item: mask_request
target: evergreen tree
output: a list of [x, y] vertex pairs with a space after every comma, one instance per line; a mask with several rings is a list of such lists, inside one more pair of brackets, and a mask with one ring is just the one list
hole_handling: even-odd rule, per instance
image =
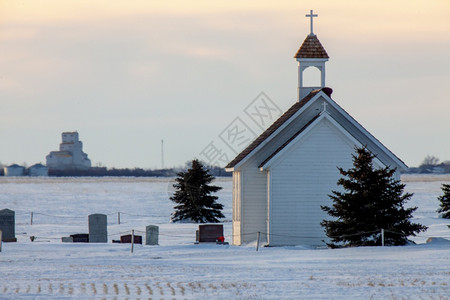
[[210, 194], [219, 191], [221, 187], [209, 185], [215, 178], [202, 164], [196, 159], [192, 161], [192, 166], [185, 172], [180, 172], [175, 180], [176, 182], [173, 186], [176, 190], [174, 194], [170, 199], [178, 205], [174, 206], [175, 211], [172, 215], [172, 222], [185, 221], [190, 221], [200, 223], [208, 222], [213, 223], [219, 222], [219, 218], [225, 218], [221, 211], [223, 209], [223, 205], [216, 202], [218, 198], [217, 196], [213, 196]]
[[440, 208], [436, 212], [443, 213], [442, 216], [443, 218], [450, 219], [450, 184], [443, 184], [441, 187], [442, 190], [444, 194], [437, 198], [440, 202]]
[[333, 201], [333, 207], [321, 206], [321, 208], [336, 220], [324, 220], [321, 224], [325, 229], [327, 235], [333, 243], [327, 245], [331, 247], [381, 245], [381, 229], [385, 229], [385, 245], [403, 245], [408, 242], [407, 237], [426, 230], [425, 226], [410, 222], [413, 213], [418, 207], [404, 209], [403, 204], [413, 196], [409, 193], [403, 194], [404, 184], [393, 178], [396, 169], [384, 168], [374, 168], [373, 163], [374, 156], [365, 148], [356, 148], [356, 155], [353, 155], [353, 168], [346, 170], [338, 167], [340, 174], [345, 177], [338, 179], [337, 185], [342, 186], [345, 192], [333, 191], [329, 196]]

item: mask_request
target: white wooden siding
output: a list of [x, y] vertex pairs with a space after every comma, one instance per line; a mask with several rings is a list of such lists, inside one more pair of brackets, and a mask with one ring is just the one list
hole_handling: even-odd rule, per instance
[[320, 221], [331, 218], [321, 210], [320, 205], [330, 206], [332, 202], [328, 196], [332, 190], [338, 190], [337, 181], [341, 176], [337, 167], [348, 168], [352, 167], [352, 159], [351, 155], [354, 151], [354, 143], [326, 119], [322, 119], [306, 136], [296, 142], [294, 146], [274, 163], [270, 168], [271, 183], [270, 214], [270, 245], [324, 245], [322, 240], [326, 239], [323, 227], [320, 226]]
[[241, 185], [241, 173], [236, 170], [233, 174], [232, 206], [233, 212], [232, 220], [233, 224], [232, 229], [232, 241], [233, 245], [241, 245], [241, 190], [242, 192]]
[[232, 206], [233, 212], [233, 221], [241, 221], [241, 210], [240, 193], [241, 189], [240, 178], [240, 172], [233, 172], [233, 177], [232, 175], [233, 183], [233, 188], [232, 192], [233, 202]]
[[[241, 192], [242, 197], [241, 200], [241, 221], [240, 223], [241, 243], [245, 243], [253, 241], [256, 239], [256, 234], [258, 231], [263, 233], [267, 231], [267, 225], [266, 221], [267, 217], [267, 186], [265, 173], [261, 172], [257, 167], [258, 165], [253, 161], [253, 165], [241, 169], [241, 182], [243, 187], [245, 187]], [[262, 237], [261, 241], [264, 242], [266, 238]]]

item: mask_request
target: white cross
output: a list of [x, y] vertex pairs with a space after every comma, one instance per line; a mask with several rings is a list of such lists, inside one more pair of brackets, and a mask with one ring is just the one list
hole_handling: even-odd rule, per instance
[[310, 17], [310, 21], [311, 33], [309, 34], [314, 35], [313, 30], [313, 17], [318, 17], [318, 14], [313, 14], [313, 10], [310, 10], [310, 14], [305, 15], [306, 17]]
[[326, 112], [326, 108], [328, 104], [324, 101], [322, 105], [323, 105], [323, 112]]

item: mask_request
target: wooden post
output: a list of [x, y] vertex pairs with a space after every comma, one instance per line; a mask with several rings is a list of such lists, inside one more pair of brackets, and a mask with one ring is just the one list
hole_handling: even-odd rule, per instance
[[2, 249], [2, 232], [0, 229], [0, 253]]
[[131, 253], [133, 253], [134, 247], [134, 229], [132, 230], [131, 239]]
[[259, 248], [260, 236], [260, 232], [257, 232], [257, 239], [256, 250], [257, 252]]
[[120, 226], [120, 212], [118, 212], [118, 223]]
[[33, 225], [33, 212], [31, 212], [30, 221], [30, 225]]
[[385, 243], [384, 242], [384, 229], [381, 229], [381, 241], [383, 247]]

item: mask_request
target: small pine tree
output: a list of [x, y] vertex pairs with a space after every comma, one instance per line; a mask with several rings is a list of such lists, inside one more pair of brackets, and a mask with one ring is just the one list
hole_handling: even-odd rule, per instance
[[192, 162], [192, 166], [185, 172], [180, 172], [175, 180], [176, 182], [173, 186], [176, 190], [174, 194], [170, 199], [178, 205], [174, 206], [175, 211], [172, 215], [172, 222], [189, 221], [200, 223], [208, 222], [213, 223], [219, 222], [219, 218], [225, 218], [221, 211], [223, 209], [223, 205], [216, 202], [218, 198], [217, 196], [213, 196], [210, 194], [216, 192], [223, 188], [217, 186], [209, 185], [215, 178], [205, 168], [202, 163], [195, 159]]
[[444, 194], [437, 198], [440, 202], [440, 208], [436, 212], [443, 213], [442, 216], [443, 218], [450, 219], [450, 184], [442, 184], [441, 188]]
[[332, 207], [322, 206], [320, 207], [331, 216], [337, 218], [336, 220], [324, 220], [321, 224], [325, 229], [327, 235], [333, 243], [327, 245], [331, 247], [381, 245], [381, 229], [385, 229], [385, 245], [403, 245], [408, 242], [407, 237], [427, 229], [423, 225], [409, 222], [413, 213], [418, 207], [404, 209], [403, 204], [413, 196], [409, 193], [402, 194], [405, 186], [393, 178], [395, 170], [387, 167], [382, 169], [374, 168], [373, 163], [374, 156], [365, 147], [356, 148], [356, 155], [353, 155], [353, 168], [346, 170], [338, 168], [341, 175], [346, 176], [338, 180], [337, 184], [343, 187], [346, 192], [333, 191], [329, 196], [333, 201]]

